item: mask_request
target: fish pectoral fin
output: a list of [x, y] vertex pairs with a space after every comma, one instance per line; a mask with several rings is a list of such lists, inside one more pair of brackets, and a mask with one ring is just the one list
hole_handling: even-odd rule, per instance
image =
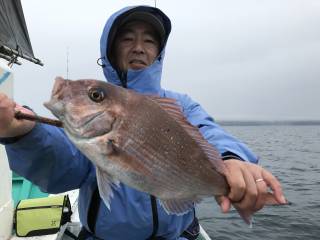
[[119, 186], [120, 182], [116, 180], [115, 180], [107, 173], [98, 168], [96, 170], [96, 174], [99, 192], [101, 197], [109, 210], [110, 210], [110, 203], [112, 196], [113, 198], [112, 185], [114, 185]]
[[165, 210], [168, 214], [171, 214], [182, 215], [190, 211], [194, 208], [195, 204], [195, 203], [199, 203], [202, 200], [186, 199], [171, 199], [161, 200], [160, 198], [160, 204]]

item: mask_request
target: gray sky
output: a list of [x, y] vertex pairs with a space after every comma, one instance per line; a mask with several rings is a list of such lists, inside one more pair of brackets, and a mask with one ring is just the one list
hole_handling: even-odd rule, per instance
[[[217, 120], [227, 120], [234, 119], [249, 120], [320, 119], [320, 37], [320, 0], [209, 0], [187, 1], [157, 0], [157, 6], [171, 18], [173, 29], [167, 46], [162, 86], [168, 89], [186, 93], [199, 102]], [[41, 59], [46, 66], [41, 67], [22, 60], [23, 66], [14, 66], [15, 78], [15, 90], [14, 95], [17, 102], [31, 106], [40, 114], [50, 116], [49, 112], [41, 105], [49, 98], [55, 75], [66, 76], [67, 49], [69, 49], [69, 79], [88, 78], [104, 79], [101, 69], [96, 63], [99, 53], [100, 34], [107, 19], [113, 12], [127, 5], [147, 4], [154, 5], [154, 1], [96, 0], [92, 1], [82, 0], [59, 0], [51, 1], [23, 0], [22, 4], [35, 56]]]

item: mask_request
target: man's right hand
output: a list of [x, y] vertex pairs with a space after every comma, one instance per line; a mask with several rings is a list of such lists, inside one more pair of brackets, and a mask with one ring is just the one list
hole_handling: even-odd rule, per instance
[[15, 111], [21, 111], [21, 112], [34, 115], [34, 113], [28, 109], [24, 108], [16, 103], [10, 99], [4, 94], [0, 92], [0, 137], [4, 138], [9, 137], [14, 137], [23, 135], [27, 133], [32, 130], [35, 125], [35, 122], [30, 121], [26, 120], [18, 120], [14, 117]]

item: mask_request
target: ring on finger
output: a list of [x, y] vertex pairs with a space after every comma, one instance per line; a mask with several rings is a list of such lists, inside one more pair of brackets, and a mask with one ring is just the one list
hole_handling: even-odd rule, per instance
[[260, 178], [255, 180], [256, 183], [261, 182], [265, 181], [264, 180], [263, 178]]

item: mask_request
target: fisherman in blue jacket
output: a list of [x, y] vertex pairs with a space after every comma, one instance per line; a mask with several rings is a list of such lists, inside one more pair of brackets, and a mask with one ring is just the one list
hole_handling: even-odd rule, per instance
[[[40, 187], [44, 191], [50, 193], [59, 193], [79, 188], [79, 216], [83, 227], [80, 238], [85, 239], [106, 239], [110, 240], [135, 239], [195, 239], [199, 227], [193, 210], [181, 216], [167, 214], [154, 197], [121, 184], [113, 189], [114, 196], [111, 200], [110, 211], [99, 197], [94, 166], [69, 140], [62, 129], [25, 120], [18, 120], [14, 118], [14, 110], [20, 110], [24, 112], [33, 114], [31, 111], [16, 104], [5, 95], [0, 93], [0, 142], [5, 145], [11, 169]], [[184, 113], [189, 122], [198, 128], [206, 139], [219, 150], [228, 170], [227, 179], [230, 186], [230, 194], [217, 199], [223, 212], [228, 212], [231, 204], [241, 212], [250, 215], [263, 207], [266, 202], [267, 188], [272, 187], [273, 195], [278, 203], [285, 203], [280, 184], [272, 174], [257, 165], [257, 157], [242, 143], [227, 133], [215, 123], [199, 104], [195, 102], [188, 96], [163, 89], [160, 83], [166, 42], [171, 30], [171, 24], [169, 19], [163, 12], [156, 8], [145, 6], [136, 6], [122, 9], [111, 16], [104, 27], [101, 39], [101, 65], [106, 79], [111, 83], [145, 94], [157, 94], [163, 97], [175, 98], [182, 107]]]

